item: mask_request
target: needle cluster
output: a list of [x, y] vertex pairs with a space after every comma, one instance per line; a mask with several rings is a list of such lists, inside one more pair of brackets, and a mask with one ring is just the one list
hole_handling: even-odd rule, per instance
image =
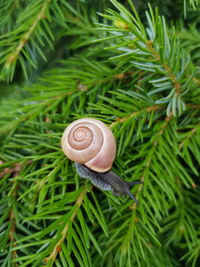
[[[49, 0], [0, 0], [0, 82], [1, 86], [0, 123], [0, 267], [77, 266], [85, 267], [120, 266], [133, 267], [200, 266], [200, 182], [199, 178], [200, 164], [200, 76], [198, 65], [200, 61], [199, 45], [200, 41], [199, 27], [200, 23], [199, 0], [183, 1], [151, 1], [153, 5], [147, 5], [146, 1], [88, 0], [59, 1]], [[139, 207], [127, 196], [118, 197], [107, 191], [102, 191], [92, 186], [90, 182], [79, 178], [72, 163], [64, 155], [60, 146], [60, 140], [63, 132], [67, 125], [76, 119], [89, 116], [102, 120], [112, 129], [117, 142], [117, 154], [113, 168], [115, 173], [128, 183], [142, 182], [132, 188], [131, 192], [139, 202]]]

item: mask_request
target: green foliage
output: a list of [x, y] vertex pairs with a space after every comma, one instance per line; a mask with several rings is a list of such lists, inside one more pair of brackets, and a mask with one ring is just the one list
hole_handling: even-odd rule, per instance
[[[185, 25], [184, 16], [177, 27], [172, 26], [174, 17], [165, 11], [172, 2], [163, 3], [163, 14], [153, 7], [157, 3], [141, 8], [139, 2], [129, 1], [66, 1], [42, 0], [30, 1], [0, 0], [0, 33], [1, 96], [0, 113], [0, 262], [1, 267], [20, 266], [115, 266], [164, 266], [198, 266], [200, 259], [200, 184], [199, 180], [200, 152], [200, 87], [198, 39], [198, 20], [190, 25]], [[140, 180], [144, 183], [131, 189], [141, 204], [138, 208], [129, 197], [116, 197], [110, 192], [103, 192], [91, 186], [90, 182], [79, 178], [72, 163], [64, 155], [60, 147], [61, 135], [67, 125], [75, 119], [88, 116], [98, 118], [110, 126], [116, 138], [117, 144], [117, 156], [112, 169], [126, 181]], [[189, 1], [194, 9], [192, 18], [199, 16], [198, 1]], [[183, 11], [186, 1], [182, 1], [173, 9]]]
[[199, 6], [200, 2], [199, 0], [189, 0], [189, 1], [184, 0], [184, 13], [186, 17], [187, 3], [188, 2], [189, 2], [189, 4], [195, 11], [198, 6]]

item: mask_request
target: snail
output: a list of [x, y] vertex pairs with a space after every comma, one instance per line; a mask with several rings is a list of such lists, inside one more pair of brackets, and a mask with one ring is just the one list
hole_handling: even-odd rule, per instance
[[130, 191], [130, 187], [136, 184], [140, 184], [143, 182], [137, 181], [131, 182], [127, 182], [123, 180], [111, 170], [113, 162], [115, 158], [116, 152], [116, 142], [113, 134], [111, 130], [102, 122], [96, 119], [90, 118], [82, 118], [84, 119], [79, 119], [71, 123], [65, 130], [62, 137], [61, 144], [62, 149], [65, 155], [71, 160], [75, 162], [75, 167], [80, 177], [85, 178], [90, 180], [93, 185], [102, 190], [107, 191], [112, 191], [115, 195], [119, 195], [128, 194], [138, 205], [138, 202]]

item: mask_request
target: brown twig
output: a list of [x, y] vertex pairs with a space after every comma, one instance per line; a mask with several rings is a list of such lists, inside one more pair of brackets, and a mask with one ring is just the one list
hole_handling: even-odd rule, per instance
[[200, 126], [200, 123], [195, 126], [197, 127], [195, 127], [191, 130], [189, 136], [188, 134], [187, 138], [182, 141], [179, 146], [179, 150], [181, 150], [183, 147], [185, 143], [186, 142], [194, 135]]
[[120, 123], [122, 123], [133, 117], [134, 117], [140, 114], [140, 113], [147, 112], [147, 113], [158, 110], [159, 109], [161, 109], [161, 106], [157, 105], [153, 105], [153, 106], [145, 108], [139, 111], [131, 113], [130, 115], [123, 117], [120, 118], [116, 118], [114, 122], [110, 124], [110, 126], [108, 127], [112, 128], [115, 124]]
[[57, 254], [61, 252], [62, 248], [62, 245], [68, 233], [69, 227], [70, 222], [73, 222], [81, 205], [82, 205], [84, 197], [85, 196], [87, 192], [86, 187], [84, 187], [83, 191], [82, 191], [77, 200], [75, 206], [76, 204], [76, 209], [75, 209], [73, 214], [71, 216], [68, 223], [65, 226], [62, 232], [61, 233], [61, 237], [59, 241], [56, 244], [54, 248], [49, 257], [45, 258], [44, 261], [45, 263], [49, 263], [47, 262], [51, 261], [51, 264], [55, 261]]
[[[165, 70], [167, 75], [172, 81], [176, 90], [177, 95], [180, 95], [181, 93], [181, 84], [180, 84], [170, 68], [166, 63], [163, 63], [162, 65], [164, 69]], [[153, 46], [153, 41], [149, 40], [147, 42], [147, 46], [153, 55], [156, 59], [158, 61], [160, 61], [160, 56]]]
[[194, 109], [200, 109], [200, 105], [189, 103], [185, 105], [189, 107], [190, 107]]
[[[5, 168], [0, 172], [0, 178], [4, 177], [7, 174], [12, 174], [13, 172], [15, 178], [19, 173], [23, 166], [27, 164], [31, 164], [33, 162], [31, 161], [27, 161], [27, 162], [23, 164], [19, 163], [15, 163], [13, 167]], [[0, 160], [0, 165], [4, 164], [4, 162]]]
[[[157, 139], [153, 142], [153, 149], [155, 152], [156, 147], [157, 147], [160, 136], [162, 136], [163, 133], [165, 128], [166, 128], [169, 122], [173, 116], [171, 113], [169, 116], [166, 116], [165, 121], [162, 125], [160, 130], [157, 135]], [[147, 169], [149, 168], [152, 161], [152, 156], [146, 163], [144, 167], [143, 175], [142, 176], [140, 180], [143, 183], [144, 183], [144, 181], [146, 170]], [[137, 200], [139, 195], [139, 194], [142, 190], [143, 184], [141, 184], [140, 184], [137, 190], [135, 196]], [[133, 203], [130, 207], [130, 209], [135, 210], [136, 210], [136, 203]]]
[[[10, 241], [13, 247], [15, 247], [14, 241], [15, 241], [16, 222], [16, 219], [14, 210], [11, 205], [10, 213], [9, 214], [9, 218], [11, 225], [9, 236]], [[6, 168], [6, 173], [13, 173], [13, 178], [17, 177], [19, 174], [23, 166], [23, 164], [18, 163], [17, 162], [13, 168]], [[11, 189], [11, 193], [12, 201], [15, 201], [17, 197], [17, 189], [18, 183], [15, 179], [13, 185]], [[17, 258], [17, 250], [12, 250], [12, 258], [13, 260]], [[15, 263], [12, 265], [16, 267], [19, 266], [17, 263]]]
[[48, 5], [51, 0], [46, 0], [43, 5], [39, 13], [33, 23], [29, 29], [20, 40], [18, 45], [14, 52], [12, 52], [12, 53], [8, 58], [5, 65], [6, 68], [10, 68], [9, 67], [12, 63], [16, 61], [25, 45], [27, 43], [31, 36], [37, 26], [39, 21], [45, 18], [45, 11]]

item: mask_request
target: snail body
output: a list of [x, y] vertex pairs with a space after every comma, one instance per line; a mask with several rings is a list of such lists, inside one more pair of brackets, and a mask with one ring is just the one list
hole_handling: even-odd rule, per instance
[[75, 166], [78, 173], [80, 177], [85, 178], [90, 180], [93, 185], [100, 189], [104, 191], [111, 191], [116, 195], [121, 195], [128, 194], [139, 206], [138, 202], [130, 191], [130, 187], [136, 184], [141, 184], [141, 182], [140, 181], [136, 181], [128, 183], [129, 182], [124, 181], [112, 171], [111, 171], [104, 173], [99, 173], [92, 171], [85, 166], [79, 163], [75, 163]]
[[114, 161], [116, 152], [116, 144], [114, 136], [111, 130], [102, 122], [98, 120], [91, 118], [86, 118], [73, 121], [65, 130], [62, 137], [61, 144], [63, 151], [68, 158], [75, 162], [75, 167], [80, 177], [85, 178], [90, 180], [93, 185], [104, 191], [112, 191], [115, 195], [119, 195], [128, 194], [138, 205], [138, 202], [135, 198], [130, 191], [130, 187], [136, 184], [142, 183], [137, 181], [129, 183], [124, 181], [111, 170], [113, 161]]
[[76, 163], [75, 161], [75, 167], [80, 177], [85, 178], [90, 180], [93, 185], [100, 189], [104, 191], [112, 191], [112, 186], [106, 181], [101, 180], [101, 173], [99, 173], [92, 171], [85, 166], [79, 163]]

